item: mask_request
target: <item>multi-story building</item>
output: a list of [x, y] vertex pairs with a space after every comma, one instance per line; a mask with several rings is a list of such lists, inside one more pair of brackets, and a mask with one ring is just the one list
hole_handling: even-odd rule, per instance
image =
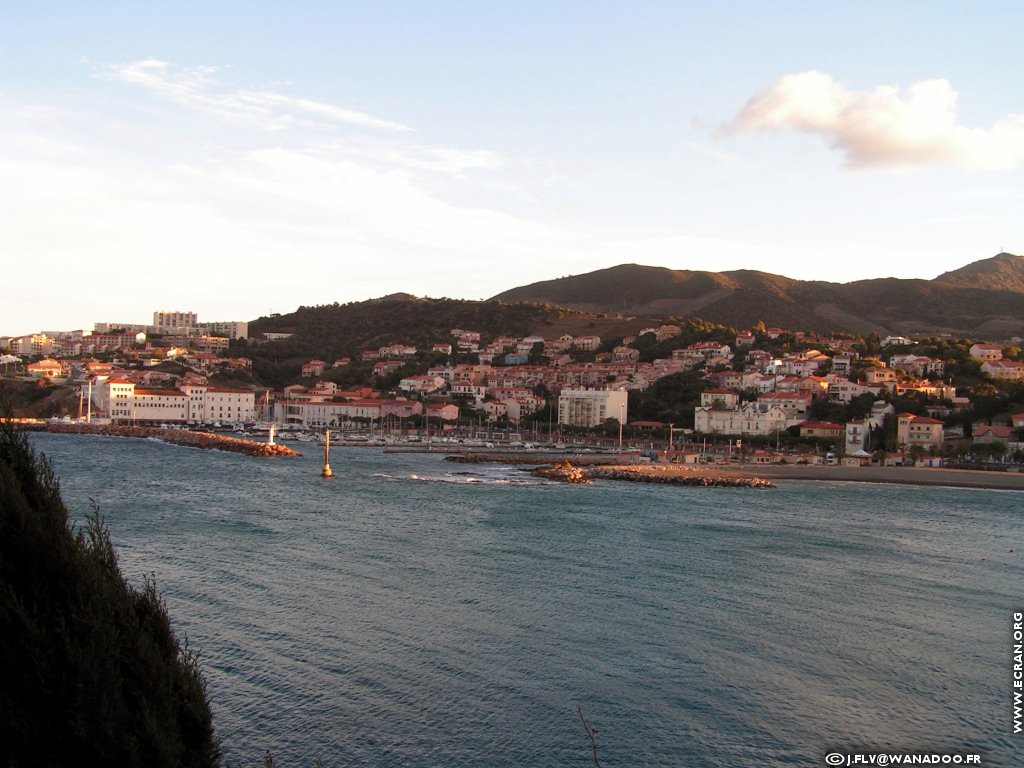
[[929, 417], [918, 416], [908, 413], [902, 413], [897, 416], [897, 442], [908, 447], [916, 445], [942, 447], [944, 439], [944, 431], [943, 422]]
[[849, 456], [866, 454], [869, 443], [872, 425], [869, 419], [866, 418], [861, 420], [852, 420], [845, 425], [845, 437], [844, 454]]
[[248, 323], [243, 321], [216, 321], [214, 322], [205, 322], [197, 324], [198, 329], [201, 333], [212, 336], [219, 336], [226, 337], [230, 339], [248, 338]]
[[572, 426], [591, 427], [602, 425], [606, 419], [615, 418], [622, 424], [626, 424], [628, 399], [626, 391], [622, 389], [610, 390], [580, 389], [562, 389], [558, 399], [558, 423]]
[[254, 393], [250, 391], [209, 387], [205, 384], [190, 381], [180, 385], [180, 389], [144, 389], [127, 379], [111, 379], [94, 389], [94, 402], [113, 422], [152, 423], [181, 423], [206, 424], [218, 422], [231, 423], [253, 421], [255, 417]]
[[13, 337], [9, 339], [7, 345], [13, 354], [20, 355], [52, 355], [58, 343], [56, 338], [43, 334], [34, 334], [21, 337]]
[[799, 421], [791, 419], [783, 409], [776, 405], [765, 406], [758, 401], [752, 401], [730, 408], [716, 408], [701, 406], [695, 407], [695, 428], [696, 432], [730, 435], [772, 435]]
[[155, 311], [153, 317], [153, 329], [156, 334], [188, 335], [194, 332], [197, 327], [197, 315], [193, 312], [165, 311]]

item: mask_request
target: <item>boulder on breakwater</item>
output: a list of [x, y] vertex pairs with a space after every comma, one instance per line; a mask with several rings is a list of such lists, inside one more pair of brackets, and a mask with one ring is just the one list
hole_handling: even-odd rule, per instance
[[546, 467], [535, 470], [533, 474], [537, 476], [568, 483], [581, 484], [590, 484], [593, 482], [588, 478], [586, 469], [581, 467], [575, 466], [569, 461], [564, 461], [558, 463], [551, 467]]
[[225, 451], [260, 457], [297, 456], [295, 451], [286, 446], [241, 439], [225, 435], [176, 429], [168, 429], [115, 425], [104, 425], [56, 422], [31, 425], [21, 425], [22, 429], [68, 434], [83, 434], [138, 438], [153, 438], [172, 444], [205, 449]]

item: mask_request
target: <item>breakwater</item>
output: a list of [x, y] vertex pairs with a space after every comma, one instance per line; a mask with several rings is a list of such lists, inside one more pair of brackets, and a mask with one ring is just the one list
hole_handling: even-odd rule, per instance
[[157, 439], [172, 444], [204, 449], [225, 451], [260, 457], [287, 457], [300, 455], [287, 446], [260, 442], [211, 433], [184, 430], [97, 424], [35, 422], [30, 424], [24, 423], [16, 425], [19, 429], [64, 434], [82, 434], [121, 437]]
[[774, 484], [767, 480], [752, 476], [725, 475], [705, 470], [690, 470], [679, 467], [664, 467], [648, 465], [595, 465], [582, 467], [569, 462], [561, 462], [553, 466], [538, 468], [531, 474], [549, 479], [572, 483], [588, 484], [594, 479], [599, 479], [687, 486], [720, 487], [775, 488]]

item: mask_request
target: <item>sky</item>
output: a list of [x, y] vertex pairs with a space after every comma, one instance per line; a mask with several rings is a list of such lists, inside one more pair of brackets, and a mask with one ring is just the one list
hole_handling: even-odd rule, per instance
[[628, 263], [696, 270], [756, 269], [797, 278], [840, 282], [889, 276], [928, 278], [1004, 251], [1024, 253], [1024, 106], [1018, 34], [1024, 26], [1024, 4], [1017, 2], [556, 2], [185, 2], [51, 2], [5, 3], [0, 33], [0, 336], [91, 327], [97, 322], [148, 323], [156, 310], [196, 311], [200, 321], [245, 320], [313, 305], [359, 301], [401, 291], [421, 296], [483, 299], [520, 285]]

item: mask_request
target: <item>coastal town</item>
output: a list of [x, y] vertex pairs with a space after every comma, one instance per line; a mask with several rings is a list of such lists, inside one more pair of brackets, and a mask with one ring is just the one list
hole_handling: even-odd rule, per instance
[[[594, 334], [503, 336], [467, 328], [451, 328], [447, 336], [418, 347], [398, 339], [348, 358], [306, 360], [291, 381], [275, 388], [252, 381], [252, 359], [236, 351], [270, 346], [290, 339], [291, 333], [249, 333], [249, 322], [199, 322], [195, 313], [157, 311], [151, 324], [97, 323], [92, 331], [48, 332], [0, 339], [0, 377], [33, 384], [41, 391], [65, 386], [74, 394], [64, 401], [63, 421], [139, 426], [247, 430], [273, 424], [284, 434], [309, 435], [331, 429], [352, 440], [481, 440], [528, 445], [537, 442], [642, 450], [655, 460], [693, 464], [715, 460], [762, 464], [793, 462], [814, 464], [947, 466], [955, 460], [1019, 464], [1024, 446], [1024, 403], [1014, 398], [1024, 377], [1018, 337], [999, 343], [963, 340], [945, 342], [944, 355], [936, 354], [935, 340], [893, 336], [870, 339], [838, 334], [826, 336], [763, 326], [734, 332], [726, 339], [720, 326], [696, 327], [670, 323], [638, 327], [635, 333], [611, 340]], [[673, 377], [693, 382], [693, 403], [676, 423], [644, 417], [658, 384]], [[360, 365], [367, 375], [356, 387], [339, 384], [337, 372]], [[992, 395], [1003, 392], [1003, 412], [993, 412]], [[977, 394], [988, 396], [987, 409], [978, 409]], [[247, 379], [247, 385], [225, 386], [223, 382]]]

